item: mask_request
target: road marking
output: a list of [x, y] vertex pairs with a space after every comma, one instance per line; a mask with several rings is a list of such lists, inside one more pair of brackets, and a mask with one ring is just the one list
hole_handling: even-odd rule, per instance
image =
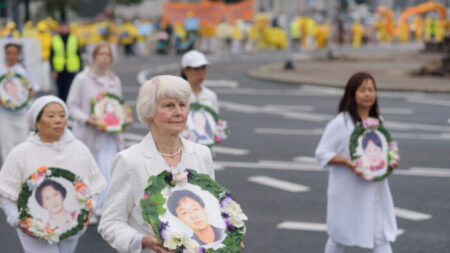
[[388, 114], [399, 115], [410, 115], [414, 114], [414, 110], [411, 108], [394, 108], [382, 107], [380, 110], [382, 115]]
[[387, 121], [383, 123], [387, 128], [391, 129], [406, 130], [422, 130], [429, 131], [446, 132], [450, 132], [450, 127], [448, 126], [442, 126], [434, 124], [423, 124], [407, 122]]
[[[278, 230], [279, 229], [296, 230], [306, 231], [319, 232], [326, 232], [327, 230], [327, 225], [324, 223], [316, 223], [302, 222], [290, 221], [286, 221], [277, 225]], [[397, 236], [404, 234], [405, 230], [403, 229], [398, 229], [397, 234]]]
[[395, 207], [395, 215], [400, 218], [416, 221], [431, 219], [432, 217], [432, 215], [427, 214], [400, 208]]
[[[322, 169], [320, 165], [316, 163], [303, 163], [287, 161], [282, 161], [262, 160], [257, 162], [244, 162], [222, 161], [215, 161], [215, 163], [226, 168], [243, 168], [252, 169], [275, 170], [301, 171], [320, 172], [327, 172], [327, 170]], [[450, 177], [450, 169], [441, 169], [423, 168], [413, 167], [409, 169], [396, 169], [392, 175], [393, 176], [420, 176], [429, 177], [446, 178]]]
[[219, 101], [219, 106], [228, 110], [251, 114], [258, 113], [263, 113], [282, 116], [286, 118], [305, 120], [310, 121], [316, 122], [320, 122], [327, 121], [333, 117], [330, 115], [320, 114], [316, 113], [296, 112], [288, 111], [284, 109], [280, 109], [268, 107], [264, 107], [246, 104], [230, 102], [224, 101]]
[[272, 128], [256, 128], [253, 132], [260, 134], [268, 134], [287, 135], [304, 135], [309, 136], [313, 135], [318, 136], [316, 135], [321, 135], [323, 131], [322, 129], [290, 129]]
[[412, 103], [424, 104], [431, 105], [446, 106], [450, 106], [450, 101], [448, 100], [437, 99], [422, 97], [411, 97], [407, 99], [407, 102]]
[[264, 176], [252, 176], [247, 179], [251, 182], [258, 183], [267, 186], [287, 191], [292, 192], [303, 192], [308, 191], [311, 189], [309, 187], [302, 185], [282, 180], [270, 177]]
[[235, 81], [231, 80], [212, 80], [206, 79], [202, 84], [208, 87], [216, 87], [233, 88], [237, 88], [239, 87], [239, 83]]
[[310, 105], [279, 105], [269, 104], [264, 106], [267, 108], [269, 108], [279, 110], [284, 110], [297, 111], [301, 111], [310, 112], [314, 110], [314, 107]]
[[317, 161], [315, 157], [303, 156], [297, 156], [299, 157], [295, 157], [292, 159], [296, 162], [306, 163], [313, 164], [317, 164]]
[[298, 222], [290, 221], [286, 221], [277, 225], [277, 228], [280, 229], [297, 230], [312, 231], [323, 232], [327, 231], [327, 225], [323, 223], [316, 223]]
[[175, 63], [171, 63], [173, 64], [161, 65], [153, 68], [142, 70], [137, 74], [137, 79], [138, 83], [142, 85], [145, 81], [149, 80], [148, 76], [156, 74], [165, 72], [170, 71], [176, 70], [181, 68], [180, 65], [181, 64]]
[[141, 135], [132, 133], [124, 133], [123, 135], [125, 140], [136, 141], [140, 142], [141, 141], [145, 138], [145, 135]]
[[216, 146], [212, 147], [213, 152], [218, 153], [231, 155], [240, 156], [248, 155], [249, 153], [249, 151], [245, 149], [233, 148], [221, 146]]

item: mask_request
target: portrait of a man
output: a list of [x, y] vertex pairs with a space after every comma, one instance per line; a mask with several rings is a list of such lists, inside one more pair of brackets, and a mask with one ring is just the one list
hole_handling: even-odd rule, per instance
[[[196, 240], [201, 246], [211, 244], [217, 242], [221, 242], [224, 238], [224, 229], [212, 225], [209, 220], [204, 200], [198, 195], [192, 191], [182, 189], [184, 190], [177, 190], [172, 193], [167, 200], [167, 207], [170, 213], [193, 231], [192, 239]], [[216, 211], [220, 213], [220, 210]]]

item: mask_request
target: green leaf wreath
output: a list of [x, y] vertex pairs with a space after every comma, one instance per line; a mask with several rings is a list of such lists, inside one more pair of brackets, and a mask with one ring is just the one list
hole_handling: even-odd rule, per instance
[[16, 104], [12, 101], [9, 99], [0, 97], [0, 104], [5, 108], [10, 111], [15, 111], [20, 110], [26, 107], [30, 101], [32, 96], [32, 89], [29, 80], [20, 74], [13, 71], [9, 71], [0, 77], [0, 84], [6, 79], [10, 79], [14, 78], [18, 79], [23, 87], [28, 93], [27, 99], [22, 103], [20, 104]]

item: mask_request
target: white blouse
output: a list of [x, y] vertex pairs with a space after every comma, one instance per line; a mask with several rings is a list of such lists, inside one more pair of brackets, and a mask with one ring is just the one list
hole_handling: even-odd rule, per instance
[[[167, 164], [157, 150], [150, 131], [145, 138], [139, 143], [119, 153], [116, 157], [112, 167], [112, 174], [110, 188], [103, 207], [103, 212], [98, 229], [99, 232], [108, 243], [119, 252], [129, 252], [132, 248], [139, 252], [133, 245], [137, 240], [141, 234], [153, 234], [151, 227], [147, 222], [143, 220], [141, 212], [140, 201], [143, 196], [149, 177], [160, 173], [168, 168]], [[208, 174], [214, 180], [214, 173], [212, 157], [209, 149], [205, 146], [188, 141], [180, 137], [182, 141], [182, 152], [181, 163], [187, 168], [193, 169], [200, 173]], [[146, 247], [142, 252], [154, 252]]]
[[367, 248], [373, 248], [375, 244], [375, 237], [378, 237], [379, 232], [374, 231], [381, 228], [374, 221], [376, 217], [380, 215], [377, 210], [382, 210], [382, 222], [381, 235], [385, 241], [395, 241], [397, 232], [397, 228], [392, 197], [387, 179], [375, 182], [368, 182], [356, 175], [351, 169], [344, 165], [336, 164], [330, 164], [329, 162], [333, 157], [338, 156], [350, 159], [349, 144], [350, 137], [353, 131], [354, 127], [351, 117], [348, 113], [344, 112], [339, 114], [327, 124], [324, 132], [315, 152], [316, 159], [323, 168], [329, 170], [327, 209], [327, 227], [329, 236], [338, 243], [348, 246], [357, 246]]

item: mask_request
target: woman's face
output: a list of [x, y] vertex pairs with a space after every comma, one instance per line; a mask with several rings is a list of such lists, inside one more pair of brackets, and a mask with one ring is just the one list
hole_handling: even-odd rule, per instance
[[18, 48], [15, 46], [9, 46], [5, 51], [6, 58], [6, 62], [8, 66], [12, 66], [16, 64], [19, 60], [20, 53]]
[[152, 129], [156, 129], [160, 132], [165, 132], [169, 134], [178, 134], [184, 130], [187, 118], [188, 112], [188, 104], [175, 98], [163, 98], [156, 101], [155, 115], [149, 119], [150, 124]]
[[371, 165], [375, 166], [379, 164], [381, 162], [382, 158], [382, 149], [376, 145], [373, 141], [370, 140], [367, 145], [364, 151], [365, 154], [370, 164]]
[[40, 120], [36, 122], [36, 127], [38, 131], [39, 135], [44, 142], [51, 142], [58, 141], [63, 134], [64, 134], [64, 130], [66, 125], [66, 117], [64, 108], [58, 103], [50, 103], [44, 107]]
[[103, 47], [101, 48], [100, 48], [96, 56], [95, 55], [94, 64], [98, 67], [103, 68], [107, 68], [110, 64], [112, 60], [112, 55], [110, 49], [107, 47]]
[[202, 84], [206, 76], [207, 72], [206, 66], [200, 66], [202, 67], [194, 68], [188, 67], [183, 69], [183, 71], [186, 77], [188, 82], [192, 85], [198, 85]]
[[359, 108], [370, 109], [373, 104], [375, 103], [376, 97], [376, 93], [375, 86], [372, 80], [369, 78], [364, 81], [357, 89], [355, 93], [355, 98], [357, 107]]
[[208, 217], [204, 208], [195, 200], [188, 197], [185, 197], [179, 201], [176, 211], [179, 220], [181, 221], [190, 228], [195, 231], [206, 229], [209, 225]]
[[53, 188], [51, 185], [47, 185], [49, 186], [44, 187], [42, 191], [41, 190], [42, 202], [42, 207], [46, 209], [51, 213], [59, 213], [65, 210], [64, 209], [63, 203], [64, 199], [61, 193]]

